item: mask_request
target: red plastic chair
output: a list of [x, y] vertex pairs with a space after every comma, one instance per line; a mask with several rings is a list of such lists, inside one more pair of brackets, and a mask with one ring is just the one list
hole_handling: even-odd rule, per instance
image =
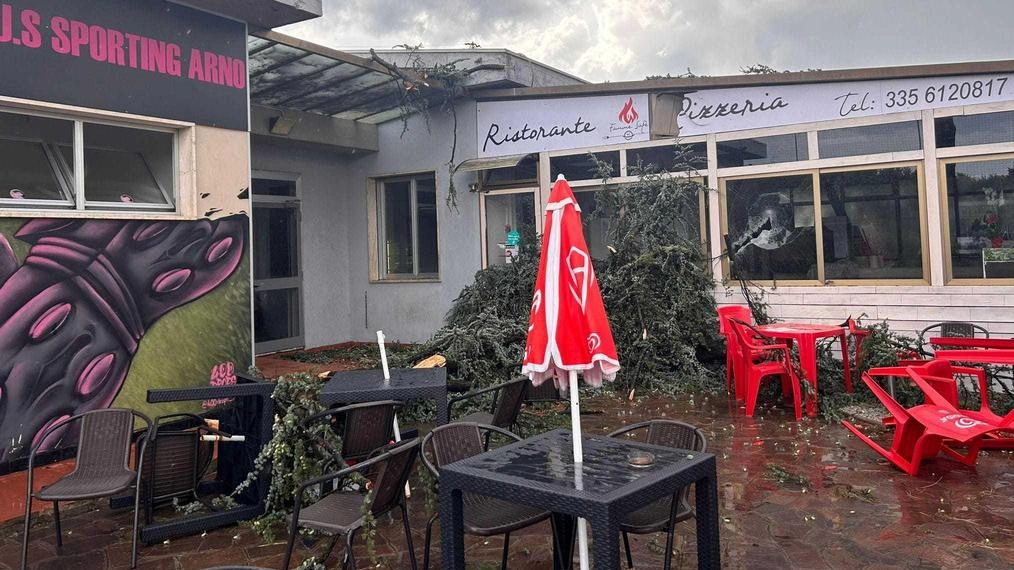
[[[966, 465], [974, 465], [985, 438], [1001, 430], [998, 426], [968, 416], [958, 411], [954, 405], [934, 387], [937, 381], [928, 381], [912, 367], [904, 367], [905, 374], [921, 389], [927, 402], [907, 409], [899, 403], [875, 381], [874, 376], [898, 376], [898, 368], [873, 369], [863, 375], [863, 380], [892, 416], [891, 423], [895, 428], [892, 444], [889, 450], [878, 444], [848, 421], [842, 420], [843, 426], [900, 469], [911, 475], [916, 475], [923, 460], [942, 453]], [[967, 452], [962, 453], [956, 448], [964, 446]]]
[[777, 376], [781, 379], [783, 395], [791, 391], [793, 396], [795, 417], [798, 422], [802, 416], [800, 384], [792, 363], [788, 346], [781, 343], [765, 343], [757, 339], [766, 337], [751, 325], [738, 319], [730, 318], [729, 324], [737, 338], [741, 350], [737, 370], [742, 372], [746, 398], [746, 415], [752, 417], [756, 407], [761, 381], [766, 377]]
[[[972, 367], [956, 366], [945, 360], [933, 360], [917, 367], [912, 367], [913, 371], [920, 376], [943, 397], [963, 414], [974, 419], [994, 425], [1005, 433], [991, 433], [984, 436], [982, 449], [1014, 449], [1014, 410], [1002, 417], [993, 411], [990, 404], [990, 390], [988, 377], [984, 369]], [[977, 381], [980, 398], [979, 409], [963, 409], [959, 407], [957, 375], [973, 376]]]
[[[863, 342], [870, 334], [870, 330], [866, 328], [862, 328], [858, 327], [856, 320], [849, 316], [841, 326], [847, 328], [849, 334], [853, 337], [855, 346], [854, 358], [852, 366], [853, 371], [858, 370], [862, 363], [862, 356], [863, 358], [862, 347]], [[851, 384], [847, 388], [848, 393], [852, 391]]]
[[730, 305], [717, 308], [719, 320], [719, 331], [726, 339], [726, 372], [727, 392], [733, 393], [733, 380], [736, 382], [734, 395], [739, 400], [744, 400], [745, 383], [741, 380], [743, 376], [736, 368], [741, 357], [739, 343], [736, 335], [728, 321], [731, 317], [747, 323], [752, 322], [752, 313], [749, 307], [740, 305]]

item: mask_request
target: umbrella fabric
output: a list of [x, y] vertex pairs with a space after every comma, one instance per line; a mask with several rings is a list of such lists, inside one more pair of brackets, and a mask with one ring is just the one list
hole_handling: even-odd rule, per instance
[[580, 371], [586, 382], [599, 387], [604, 380], [612, 380], [620, 367], [590, 255], [583, 235], [579, 206], [567, 181], [561, 175], [554, 185], [547, 208], [540, 264], [532, 304], [522, 373], [528, 375], [536, 386], [551, 377], [562, 391], [568, 389], [567, 371]]

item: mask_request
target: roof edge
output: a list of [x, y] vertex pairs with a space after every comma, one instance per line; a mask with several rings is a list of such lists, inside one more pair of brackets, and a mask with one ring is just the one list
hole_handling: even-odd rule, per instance
[[334, 49], [273, 30], [250, 31], [250, 35], [320, 55], [339, 61], [383, 73], [387, 75], [392, 75], [390, 70], [371, 59], [364, 58], [344, 51]]
[[524, 98], [538, 98], [580, 96], [621, 93], [656, 92], [681, 92], [686, 93], [700, 90], [768, 85], [780, 85], [894, 79], [1007, 72], [1014, 72], [1014, 60], [992, 60], [994, 61], [948, 63], [817, 71], [788, 72], [780, 73], [644, 80], [549, 87], [493, 89], [475, 93], [475, 99], [482, 101]]
[[[416, 51], [423, 53], [470, 54], [470, 53], [489, 54], [504, 54], [524, 61], [552, 72], [571, 79], [580, 84], [592, 84], [587, 80], [579, 77], [571, 73], [532, 58], [524, 54], [505, 48], [469, 48], [465, 49], [447, 48], [420, 48]], [[393, 49], [372, 49], [378, 54], [400, 54], [405, 53], [405, 50]], [[366, 50], [358, 49], [352, 49], [348, 51], [353, 54], [360, 53], [366, 53]]]

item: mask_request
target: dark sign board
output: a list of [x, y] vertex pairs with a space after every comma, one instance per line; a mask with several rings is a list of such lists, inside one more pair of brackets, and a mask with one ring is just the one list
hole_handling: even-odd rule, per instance
[[0, 95], [178, 120], [238, 130], [248, 129], [246, 49], [246, 24], [160, 0], [95, 0], [81, 1], [51, 0], [0, 0]]

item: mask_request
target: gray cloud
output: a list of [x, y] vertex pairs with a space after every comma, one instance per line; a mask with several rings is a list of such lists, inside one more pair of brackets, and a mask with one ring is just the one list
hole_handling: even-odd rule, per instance
[[397, 44], [421, 44], [429, 48], [463, 48], [465, 42], [474, 41], [488, 48], [507, 48], [592, 81], [615, 81], [641, 79], [647, 75], [684, 73], [688, 67], [698, 74], [718, 75], [737, 73], [740, 67], [761, 62], [778, 69], [828, 69], [1014, 58], [1009, 29], [1014, 17], [1014, 3], [1007, 0], [982, 0], [959, 3], [934, 0], [839, 0], [835, 2], [808, 0], [557, 0], [472, 1], [464, 0], [325, 0], [324, 18], [284, 28], [284, 32], [337, 48], [388, 48]]

